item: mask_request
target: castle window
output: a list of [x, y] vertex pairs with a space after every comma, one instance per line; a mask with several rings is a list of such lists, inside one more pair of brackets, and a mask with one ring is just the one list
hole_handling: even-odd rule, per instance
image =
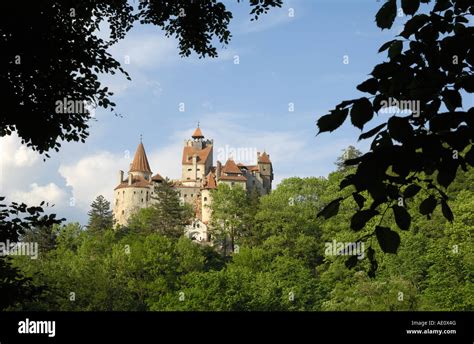
[[192, 168], [188, 168], [188, 171], [192, 171]]
[[184, 198], [188, 197], [187, 196], [187, 194], [184, 194]]
[[144, 202], [144, 199], [142, 197], [141, 201]]
[[193, 194], [189, 195], [192, 197], [193, 197]]
[[204, 201], [207, 201], [207, 197], [204, 197]]
[[124, 210], [122, 210], [122, 215], [124, 215]]
[[134, 191], [134, 194], [136, 194], [136, 191]]
[[188, 180], [190, 180], [189, 176], [187, 179]]

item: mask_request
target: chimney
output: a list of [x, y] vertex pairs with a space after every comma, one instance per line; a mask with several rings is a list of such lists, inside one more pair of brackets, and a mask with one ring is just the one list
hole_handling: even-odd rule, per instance
[[128, 185], [132, 185], [132, 175], [130, 172], [128, 175]]
[[216, 166], [216, 175], [217, 179], [220, 179], [221, 173], [221, 167], [222, 169], [221, 162], [219, 161], [217, 161]]
[[124, 171], [120, 170], [119, 173], [119, 184], [121, 184], [123, 180]]

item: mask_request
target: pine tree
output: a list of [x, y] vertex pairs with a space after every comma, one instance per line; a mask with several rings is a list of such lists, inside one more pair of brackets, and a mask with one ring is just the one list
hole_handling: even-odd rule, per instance
[[151, 223], [155, 229], [153, 230], [167, 236], [177, 238], [182, 237], [186, 224], [188, 224], [192, 216], [193, 210], [188, 204], [181, 205], [178, 193], [171, 185], [168, 181], [167, 181], [155, 187], [155, 199], [158, 201], [152, 206], [154, 214]]
[[186, 225], [189, 224], [194, 212], [191, 205], [185, 203], [181, 205], [178, 193], [172, 186], [168, 180], [159, 185], [155, 186], [152, 198], [155, 201], [151, 207], [141, 209], [130, 218], [128, 227], [134, 231], [147, 234], [154, 233], [159, 233], [169, 238], [178, 239], [183, 235]]
[[102, 231], [109, 228], [112, 228], [113, 224], [113, 215], [110, 209], [110, 202], [105, 199], [102, 195], [99, 195], [93, 202], [91, 205], [91, 209], [88, 213], [89, 216], [88, 229], [92, 231]]
[[337, 167], [337, 171], [344, 171], [349, 167], [345, 165], [345, 161], [348, 160], [356, 158], [361, 156], [362, 154], [359, 150], [354, 147], [354, 146], [351, 145], [342, 151], [345, 152], [340, 156], [336, 160], [335, 164]]

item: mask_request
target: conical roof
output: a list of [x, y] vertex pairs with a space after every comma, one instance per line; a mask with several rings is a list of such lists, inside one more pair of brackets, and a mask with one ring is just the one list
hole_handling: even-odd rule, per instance
[[242, 172], [239, 167], [235, 164], [234, 160], [230, 159], [228, 159], [226, 163], [222, 169], [222, 173], [237, 174], [241, 174]]
[[204, 138], [204, 135], [203, 135], [201, 130], [199, 126], [198, 126], [194, 132], [192, 136], [192, 138]]
[[130, 172], [147, 172], [151, 173], [151, 171], [145, 151], [145, 150], [143, 145], [141, 141], [137, 148], [132, 164], [130, 168]]

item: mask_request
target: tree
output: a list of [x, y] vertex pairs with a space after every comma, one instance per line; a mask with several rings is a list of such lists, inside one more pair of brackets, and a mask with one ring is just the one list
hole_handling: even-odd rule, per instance
[[35, 227], [26, 229], [24, 234], [21, 237], [21, 242], [38, 243], [39, 251], [40, 255], [48, 252], [55, 248], [56, 244], [56, 240], [58, 233], [59, 229], [59, 225], [55, 225], [47, 227]]
[[141, 209], [131, 217], [129, 227], [135, 231], [147, 233], [159, 233], [168, 237], [177, 239], [183, 235], [185, 228], [190, 222], [193, 215], [193, 210], [191, 206], [186, 203], [182, 205], [177, 191], [168, 180], [159, 185], [155, 186], [154, 194], [151, 198], [155, 201], [150, 207]]
[[[231, 187], [224, 183], [220, 183], [217, 189], [211, 191], [212, 201], [210, 207], [212, 215], [210, 223], [211, 234], [217, 243], [222, 246], [223, 254], [225, 257], [227, 253], [227, 246], [230, 246], [231, 252], [234, 252], [236, 241], [243, 234], [248, 218], [249, 206], [246, 192], [242, 187], [238, 186]], [[230, 238], [230, 244], [228, 241]]]
[[335, 163], [336, 166], [338, 171], [342, 171], [347, 170], [348, 167], [345, 162], [348, 160], [354, 159], [359, 157], [363, 154], [359, 150], [354, 147], [354, 146], [350, 145], [349, 147], [343, 150], [343, 154], [337, 158], [336, 162]]
[[[112, 93], [98, 81], [99, 74], [113, 74], [120, 72], [130, 79], [127, 73], [107, 51], [109, 47], [125, 37], [126, 33], [137, 23], [154, 25], [163, 30], [167, 36], [177, 37], [181, 56], [188, 56], [194, 51], [200, 58], [217, 56], [214, 40], [223, 45], [229, 44], [231, 34], [228, 28], [232, 15], [221, 1], [190, 1], [186, 0], [164, 1], [139, 1], [137, 6], [126, 0], [111, 1], [107, 0], [63, 1], [52, 0], [35, 2], [26, 6], [18, 2], [3, 2], [0, 11], [0, 49], [3, 53], [1, 57], [0, 87], [4, 93], [3, 115], [0, 119], [0, 137], [16, 132], [25, 144], [41, 153], [54, 149], [58, 151], [62, 141], [85, 141], [89, 133], [90, 108], [84, 106], [109, 108], [113, 111], [115, 105], [110, 99]], [[256, 19], [271, 8], [282, 4], [281, 0], [248, 1], [252, 9], [250, 14]], [[100, 23], [107, 23], [110, 29], [110, 36], [106, 40], [98, 36]]]
[[112, 228], [113, 224], [113, 215], [110, 209], [110, 202], [105, 199], [102, 195], [98, 195], [91, 205], [91, 209], [88, 213], [89, 217], [89, 220], [87, 228], [91, 231], [102, 231], [109, 228]]
[[[356, 166], [355, 171], [347, 176], [340, 185], [347, 193], [329, 203], [318, 215], [327, 218], [335, 215], [340, 203], [355, 193], [362, 206], [352, 214], [351, 229], [360, 231], [372, 218], [383, 217], [393, 211], [398, 228], [406, 231], [410, 226], [411, 216], [406, 209], [406, 202], [422, 190], [426, 195], [419, 207], [420, 214], [430, 217], [434, 210], [440, 205], [447, 220], [453, 221], [446, 191], [460, 169], [467, 170], [469, 165], [474, 166], [474, 107], [463, 111], [462, 94], [474, 92], [474, 28], [468, 26], [470, 15], [474, 14], [474, 4], [469, 1], [438, 1], [428, 13], [416, 14], [421, 1], [400, 1], [404, 12], [411, 17], [404, 25], [404, 29], [397, 38], [382, 45], [379, 52], [387, 50], [389, 61], [381, 63], [374, 68], [369, 79], [357, 86], [358, 90], [372, 94], [371, 100], [366, 97], [341, 102], [327, 115], [320, 117], [317, 123], [319, 133], [335, 131], [349, 116], [353, 125], [362, 130], [373, 117], [374, 113], [390, 115], [387, 121], [361, 134], [359, 140], [374, 137], [369, 153], [345, 162], [346, 166]], [[385, 252], [396, 252], [400, 242], [399, 234], [389, 228], [379, 226], [372, 232]], [[381, 8], [376, 16], [377, 25], [384, 30], [393, 26], [397, 11], [397, 0], [388, 0]], [[360, 196], [366, 191], [373, 201], [365, 203]], [[431, 0], [421, 0], [427, 4]]]
[[[49, 227], [61, 223], [65, 219], [56, 219], [56, 214], [43, 215], [44, 211], [42, 207], [44, 202], [37, 206], [28, 206], [23, 203], [12, 202], [10, 207], [0, 203], [0, 235], [0, 243], [6, 246], [9, 243], [17, 243], [27, 229], [37, 227]], [[35, 298], [41, 290], [32, 284], [31, 278], [23, 274], [18, 268], [11, 265], [10, 257], [5, 255], [3, 247], [0, 257], [0, 287], [0, 310], [3, 310], [23, 300], [30, 300]], [[4, 201], [4, 197], [0, 197], [0, 201]]]

